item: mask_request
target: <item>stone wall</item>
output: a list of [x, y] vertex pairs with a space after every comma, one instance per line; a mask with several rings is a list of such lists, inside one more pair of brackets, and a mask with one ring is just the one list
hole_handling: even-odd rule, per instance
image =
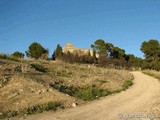
[[[73, 44], [69, 43], [67, 43], [63, 48], [63, 53], [67, 53], [69, 51], [71, 53], [76, 54], [77, 53], [79, 55], [88, 55], [90, 53], [91, 56], [93, 56], [93, 50], [88, 49], [84, 49], [76, 48]], [[99, 55], [97, 53], [96, 55], [97, 59]]]

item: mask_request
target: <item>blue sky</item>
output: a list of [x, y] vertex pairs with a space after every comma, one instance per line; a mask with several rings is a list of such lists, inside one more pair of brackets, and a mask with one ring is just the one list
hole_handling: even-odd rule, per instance
[[18, 51], [25, 52], [33, 41], [38, 42], [46, 48], [50, 49], [50, 56], [58, 43], [63, 46], [69, 42], [73, 43], [76, 47], [81, 48], [90, 48], [90, 45], [96, 40], [101, 38], [108, 42], [112, 43], [117, 46], [121, 48], [125, 49], [126, 53], [135, 55], [139, 57], [143, 57], [143, 54], [140, 50], [141, 43], [150, 39], [160, 39], [160, 0], [0, 0], [0, 51], [4, 53], [13, 53], [14, 51]]

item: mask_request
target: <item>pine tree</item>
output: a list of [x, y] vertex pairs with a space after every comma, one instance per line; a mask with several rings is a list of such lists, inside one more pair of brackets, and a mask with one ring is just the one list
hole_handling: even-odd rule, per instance
[[40, 59], [38, 58], [42, 57], [43, 54], [48, 54], [49, 51], [43, 47], [43, 46], [36, 42], [34, 42], [29, 46], [29, 50], [27, 51], [26, 52], [26, 56], [31, 58]]
[[62, 46], [61, 48], [60, 44], [58, 44], [55, 51], [54, 52], [52, 56], [53, 61], [55, 59], [62, 59], [63, 52], [62, 51]]

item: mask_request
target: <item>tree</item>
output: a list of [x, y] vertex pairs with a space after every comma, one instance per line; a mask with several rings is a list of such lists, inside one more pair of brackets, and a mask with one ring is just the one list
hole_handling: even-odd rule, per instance
[[55, 49], [52, 55], [52, 60], [55, 60]]
[[102, 64], [106, 64], [107, 58], [110, 51], [113, 46], [111, 43], [106, 43], [103, 39], [99, 39], [95, 41], [94, 44], [91, 45], [91, 49], [92, 47], [94, 51], [97, 51], [95, 52], [99, 54], [98, 60], [98, 63]]
[[125, 54], [125, 50], [122, 49], [118, 47], [112, 47], [110, 51], [110, 56], [111, 58], [122, 59], [123, 58]]
[[104, 43], [106, 42], [102, 39], [99, 39], [95, 41], [94, 44], [91, 45], [91, 49], [92, 47], [94, 51], [95, 50], [97, 54], [98, 52], [99, 56], [101, 54], [107, 54], [108, 50], [109, 52], [111, 48], [112, 47], [114, 46], [110, 43]]
[[129, 55], [125, 54], [124, 53], [124, 58], [126, 62], [128, 62], [130, 58]]
[[146, 65], [144, 62], [145, 61], [141, 58], [137, 57], [132, 54], [128, 54], [127, 56], [129, 56], [129, 61], [128, 61], [130, 65], [130, 66], [137, 67], [143, 67], [141, 66], [145, 64]]
[[21, 52], [17, 51], [13, 53], [12, 56], [16, 57], [17, 58], [24, 58], [24, 54]]
[[160, 54], [160, 45], [158, 41], [154, 39], [152, 39], [148, 41], [144, 41], [141, 46], [141, 50], [144, 54], [145, 58], [148, 62], [151, 62], [156, 60], [156, 58], [158, 58]]
[[49, 52], [47, 48], [46, 50], [43, 46], [36, 42], [34, 42], [29, 46], [29, 50], [27, 51], [26, 52], [26, 56], [32, 58], [39, 59], [40, 58], [45, 54], [46, 55], [47, 53], [47, 56]]
[[54, 52], [52, 56], [53, 61], [55, 59], [61, 59], [63, 54], [62, 50], [62, 46], [61, 48], [60, 44], [58, 44], [55, 51]]

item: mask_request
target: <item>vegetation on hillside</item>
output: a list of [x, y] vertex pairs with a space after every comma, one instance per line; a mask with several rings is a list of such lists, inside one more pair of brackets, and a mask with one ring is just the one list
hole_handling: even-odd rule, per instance
[[17, 51], [13, 53], [12, 56], [16, 57], [17, 58], [24, 58], [24, 54], [21, 52]]
[[[71, 107], [72, 103], [81, 104], [85, 101], [93, 100], [104, 96], [120, 92], [120, 91], [124, 90], [132, 84], [125, 81], [129, 80], [133, 80], [133, 76], [128, 72], [130, 71], [104, 68], [93, 65], [88, 66], [87, 64], [71, 64], [59, 61], [55, 63], [54, 62], [37, 60], [28, 61], [27, 63], [23, 62], [17, 62], [8, 60], [0, 59], [0, 97], [0, 118], [11, 117], [19, 115], [28, 114], [32, 114], [50, 110], [55, 110], [56, 108]], [[57, 104], [54, 102], [63, 103], [61, 104]]]
[[144, 41], [141, 46], [141, 51], [144, 53], [145, 57], [143, 67], [145, 69], [159, 70], [158, 71], [160, 70], [160, 44], [158, 40], [152, 39], [148, 41]]
[[43, 46], [36, 42], [34, 42], [29, 46], [29, 50], [26, 51], [26, 56], [31, 58], [40, 59], [38, 58], [44, 59], [48, 59], [48, 55], [49, 51], [43, 47]]
[[[74, 63], [79, 63], [96, 64], [100, 66], [114, 68], [122, 69], [120, 68], [127, 69], [138, 68], [147, 69], [160, 70], [160, 45], [159, 41], [155, 39], [151, 39], [148, 41], [144, 41], [141, 46], [140, 50], [144, 53], [144, 59], [134, 56], [136, 55], [130, 54], [126, 54], [124, 49], [120, 48], [116, 46], [111, 43], [106, 42], [102, 39], [97, 39], [92, 45], [91, 43], [91, 47], [93, 50], [93, 55], [89, 54], [91, 53], [81, 55], [77, 53], [71, 53], [69, 50], [67, 53], [63, 53], [63, 50], [61, 45], [59, 43], [53, 53], [52, 58], [48, 58], [49, 50], [45, 48], [39, 43], [35, 42], [31, 43], [28, 50], [26, 52], [26, 56], [30, 58], [46, 60], [50, 59], [55, 60], [62, 60], [63, 62]], [[17, 51], [10, 55], [2, 54], [0, 54], [0, 58], [5, 59], [11, 60], [18, 61], [22, 60], [24, 58], [24, 54], [21, 52]], [[97, 59], [96, 54], [100, 55]]]
[[[63, 54], [62, 47], [58, 44], [56, 49], [53, 53], [52, 58], [54, 60], [59, 60], [55, 63], [48, 60], [48, 50], [44, 48], [41, 44], [34, 42], [31, 44], [26, 52], [27, 57], [32, 58], [29, 61], [24, 59], [24, 54], [18, 51], [17, 51], [10, 55], [0, 54], [0, 58], [1, 60], [0, 64], [1, 84], [0, 92], [2, 97], [0, 99], [1, 100], [0, 107], [4, 109], [0, 111], [0, 118], [11, 117], [23, 114], [31, 114], [50, 110], [54, 110], [58, 107], [62, 108], [67, 106], [71, 107], [73, 100], [84, 101], [94, 100], [94, 99], [116, 93], [126, 89], [133, 84], [132, 82], [133, 76], [128, 72], [130, 71], [122, 70], [120, 71], [112, 68], [128, 67], [126, 66], [129, 65], [129, 55], [126, 55], [124, 50], [114, 46], [110, 43], [106, 43], [102, 40], [98, 40], [92, 45], [93, 51], [93, 56], [89, 53], [83, 55], [75, 54], [68, 52]], [[99, 58], [95, 57], [97, 52], [100, 56]], [[64, 105], [55, 103], [55, 102], [64, 103]], [[3, 92], [7, 90], [7, 93]], [[67, 96], [64, 94], [68, 94]], [[7, 106], [4, 105], [7, 104]]]
[[155, 70], [144, 70], [143, 73], [156, 78], [160, 80], [160, 72]]
[[51, 102], [40, 104], [32, 106], [22, 110], [21, 112], [14, 110], [3, 111], [0, 115], [0, 119], [8, 118], [13, 117], [15, 117], [19, 115], [28, 115], [32, 114], [41, 113], [45, 111], [55, 111], [59, 108], [64, 108], [63, 104], [59, 102], [52, 102], [51, 100]]
[[[132, 69], [130, 68], [135, 67], [139, 68], [142, 67], [143, 61], [143, 59], [136, 57], [132, 54], [126, 54], [124, 50], [118, 47], [113, 45], [112, 43], [108, 43], [106, 42], [102, 39], [99, 39], [95, 41], [94, 44], [91, 45], [91, 48], [93, 49], [93, 53], [92, 57], [90, 53], [83, 55], [82, 55], [75, 53], [71, 53], [69, 50], [67, 53], [63, 53], [62, 48], [59, 44], [57, 45], [56, 49], [53, 54], [52, 57], [53, 60], [61, 60], [65, 62], [72, 63], [80, 63], [95, 64], [99, 65], [99, 66], [116, 68], [120, 69], [118, 68]], [[97, 59], [96, 54], [96, 52], [99, 56]]]

